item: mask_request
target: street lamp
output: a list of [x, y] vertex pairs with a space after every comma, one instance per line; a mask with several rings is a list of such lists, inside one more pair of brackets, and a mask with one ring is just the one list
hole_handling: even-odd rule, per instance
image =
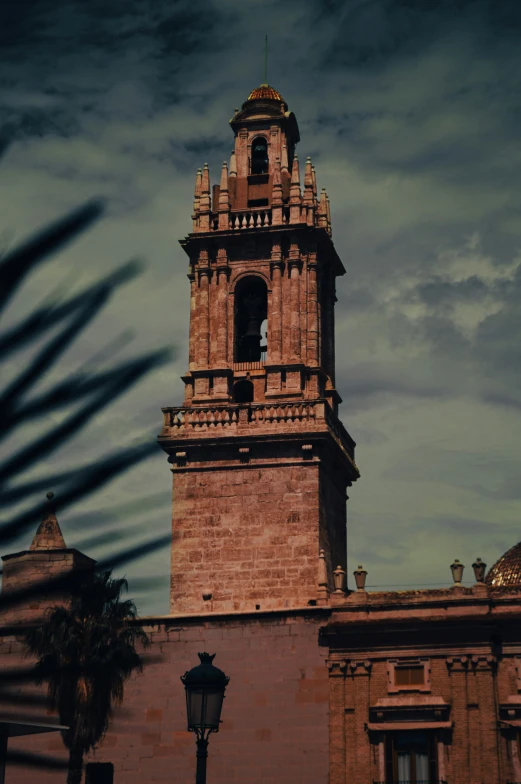
[[205, 652], [198, 654], [201, 663], [181, 676], [181, 680], [185, 687], [186, 695], [188, 730], [196, 734], [197, 754], [196, 784], [206, 784], [206, 767], [208, 740], [210, 733], [218, 731], [225, 690], [230, 678], [212, 664], [215, 654], [211, 655]]

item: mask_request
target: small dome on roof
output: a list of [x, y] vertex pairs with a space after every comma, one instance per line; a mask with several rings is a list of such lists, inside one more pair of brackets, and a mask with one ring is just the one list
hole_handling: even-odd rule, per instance
[[278, 101], [284, 103], [284, 100], [278, 91], [277, 92], [274, 88], [267, 84], [263, 84], [253, 90], [248, 97], [247, 101], [262, 99], [266, 99]]
[[488, 572], [484, 582], [492, 587], [521, 585], [521, 542], [509, 549], [506, 553], [501, 556]]

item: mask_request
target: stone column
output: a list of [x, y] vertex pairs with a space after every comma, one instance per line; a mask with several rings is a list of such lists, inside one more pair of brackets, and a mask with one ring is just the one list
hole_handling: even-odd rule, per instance
[[270, 336], [268, 343], [268, 363], [280, 363], [282, 359], [282, 269], [283, 265], [282, 260], [272, 261], [272, 305], [271, 312], [268, 316], [268, 321]]
[[290, 330], [290, 360], [299, 362], [301, 358], [300, 313], [300, 299], [299, 295], [300, 279], [300, 260], [290, 260], [288, 264], [290, 281], [290, 309], [291, 313]]
[[207, 367], [209, 354], [209, 280], [210, 272], [209, 268], [201, 268], [199, 271], [199, 313], [197, 342], [198, 346], [197, 357], [197, 365], [200, 367]]
[[227, 337], [227, 278], [228, 280], [227, 268], [222, 267], [217, 270], [217, 356], [216, 358], [217, 366], [221, 368], [225, 366], [228, 360], [227, 353], [227, 346], [228, 342]]
[[310, 365], [318, 365], [319, 360], [318, 349], [318, 321], [317, 298], [317, 267], [316, 263], [310, 263], [308, 267], [308, 330], [307, 363]]

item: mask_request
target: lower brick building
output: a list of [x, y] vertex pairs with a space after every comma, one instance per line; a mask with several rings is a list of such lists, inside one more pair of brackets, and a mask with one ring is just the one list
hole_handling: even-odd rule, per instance
[[[196, 663], [199, 650], [216, 652], [218, 664], [231, 678], [225, 701], [221, 731], [210, 739], [208, 781], [218, 784], [279, 782], [283, 784], [424, 784], [504, 784], [521, 782], [520, 729], [521, 725], [521, 545], [504, 556], [482, 581], [471, 587], [396, 592], [328, 591], [316, 580], [316, 605], [284, 610], [244, 611], [142, 618], [142, 622], [151, 639], [150, 664], [127, 684], [123, 708], [117, 712], [102, 746], [88, 759], [89, 782], [105, 781], [107, 762], [115, 784], [140, 784], [144, 782], [193, 782], [195, 767], [195, 738], [187, 732], [184, 696], [180, 676]], [[67, 757], [59, 734], [46, 734], [10, 738], [9, 749]], [[22, 662], [22, 640], [14, 632], [0, 641], [1, 669], [13, 669]], [[44, 713], [3, 704], [1, 720], [34, 722], [57, 721]], [[7, 771], [6, 784], [31, 780], [35, 770], [11, 766]], [[54, 556], [55, 570], [62, 570], [60, 557], [66, 548], [31, 550], [36, 556]], [[38, 781], [59, 783], [65, 773], [38, 770]], [[18, 620], [34, 621], [34, 608], [18, 609]], [[7, 559], [13, 574], [27, 554], [21, 553]], [[73, 569], [86, 562], [77, 556]], [[4, 590], [10, 590], [8, 575]]]

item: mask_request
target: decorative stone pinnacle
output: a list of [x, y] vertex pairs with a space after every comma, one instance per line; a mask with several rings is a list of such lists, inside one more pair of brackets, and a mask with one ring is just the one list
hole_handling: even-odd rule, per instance
[[483, 562], [481, 558], [478, 557], [472, 565], [474, 572], [475, 578], [477, 583], [483, 583], [485, 576], [485, 572], [487, 564]]
[[30, 546], [30, 551], [47, 550], [57, 550], [66, 549], [66, 545], [60, 528], [57, 520], [52, 500], [54, 497], [54, 493], [50, 491], [46, 494], [47, 501], [42, 519]]
[[327, 571], [327, 566], [325, 558], [325, 553], [324, 549], [320, 549], [319, 554], [318, 577], [318, 586], [327, 586], [328, 582]]
[[354, 574], [357, 590], [361, 591], [365, 591], [365, 587], [367, 572], [363, 567], [364, 566], [360, 564], [353, 574]]

